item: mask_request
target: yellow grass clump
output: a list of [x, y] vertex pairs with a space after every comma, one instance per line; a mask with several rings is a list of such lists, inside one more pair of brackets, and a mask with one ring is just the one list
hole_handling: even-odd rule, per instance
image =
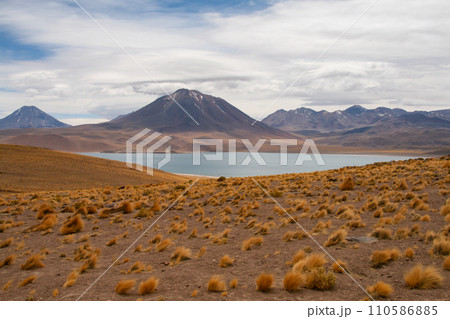
[[225, 268], [231, 266], [235, 260], [228, 255], [224, 255], [221, 259], [219, 265], [220, 267]]
[[292, 292], [299, 290], [305, 283], [306, 281], [305, 275], [301, 273], [293, 271], [289, 271], [285, 276], [283, 282], [284, 289], [287, 291]]
[[173, 253], [171, 257], [171, 259], [175, 259], [178, 261], [186, 260], [191, 259], [191, 250], [188, 248], [182, 247], [178, 247]]
[[146, 280], [140, 283], [138, 290], [139, 294], [144, 295], [153, 293], [156, 290], [160, 280], [154, 277], [151, 277]]
[[410, 259], [412, 259], [414, 257], [414, 253], [415, 254], [413, 249], [409, 247], [409, 248], [406, 249], [404, 254], [405, 258]]
[[162, 241], [157, 244], [156, 249], [157, 252], [161, 252], [168, 248], [172, 243], [173, 242], [169, 239], [166, 239]]
[[235, 278], [231, 280], [230, 284], [230, 288], [234, 289], [237, 288], [238, 282], [239, 281]]
[[334, 287], [336, 279], [335, 275], [330, 271], [326, 272], [323, 267], [318, 267], [320, 268], [315, 268], [306, 274], [306, 286], [308, 289], [321, 290], [330, 290]]
[[347, 264], [339, 259], [332, 265], [332, 270], [336, 273], [344, 273], [344, 271], [347, 271]]
[[222, 281], [220, 276], [216, 275], [215, 275], [210, 278], [210, 279], [207, 286], [207, 290], [211, 292], [222, 292], [226, 290], [226, 286], [224, 282]]
[[29, 257], [24, 264], [21, 265], [21, 269], [23, 270], [27, 270], [44, 267], [44, 265], [42, 261], [41, 260], [42, 257], [40, 255], [36, 254]]
[[11, 238], [9, 238], [3, 241], [0, 241], [0, 248], [4, 248], [9, 246], [13, 241], [15, 239]]
[[79, 271], [76, 269], [69, 274], [69, 275], [66, 281], [63, 286], [65, 288], [70, 287], [74, 285], [79, 276]]
[[371, 236], [380, 239], [391, 239], [392, 237], [392, 232], [390, 229], [382, 228], [377, 228], [369, 235]]
[[30, 284], [35, 281], [37, 277], [33, 275], [31, 276], [30, 276], [25, 279], [19, 283], [19, 286], [22, 287], [27, 285]]
[[123, 295], [128, 293], [135, 285], [136, 281], [134, 280], [122, 280], [120, 281], [119, 281], [115, 288], [115, 292], [118, 294], [122, 294]]
[[450, 270], [450, 256], [447, 256], [444, 260], [443, 264], [443, 268], [446, 270]]
[[431, 266], [425, 267], [419, 263], [413, 268], [405, 274], [404, 278], [407, 286], [411, 289], [429, 289], [436, 288], [440, 286], [443, 280], [443, 278], [439, 272], [439, 270]]
[[12, 265], [14, 262], [17, 256], [15, 254], [11, 254], [13, 255], [8, 256], [2, 261], [0, 263], [0, 268], [4, 267], [5, 266]]
[[60, 230], [61, 234], [64, 235], [76, 233], [82, 231], [84, 227], [84, 223], [80, 216], [81, 215], [76, 215], [66, 222], [64, 224]]
[[388, 284], [381, 281], [378, 281], [375, 285], [367, 287], [366, 291], [374, 297], [379, 296], [377, 297], [385, 298], [391, 295], [393, 291], [393, 290], [392, 286]]
[[437, 255], [448, 256], [450, 253], [450, 240], [449, 240], [445, 238], [441, 237], [442, 238], [438, 238], [433, 241], [433, 245], [432, 252]]
[[248, 239], [243, 241], [241, 249], [244, 251], [252, 249], [253, 247], [261, 245], [263, 241], [263, 237], [259, 236], [257, 237], [252, 237]]
[[261, 273], [256, 280], [257, 289], [258, 291], [267, 292], [271, 289], [274, 281], [274, 277], [272, 274], [266, 273]]
[[344, 243], [347, 236], [347, 231], [346, 231], [343, 229], [338, 229], [329, 236], [327, 241], [324, 243], [325, 247], [327, 247], [339, 244], [340, 243]]
[[352, 190], [354, 189], [354, 184], [353, 180], [351, 176], [348, 176], [343, 182], [340, 186], [340, 189], [341, 191]]
[[396, 249], [386, 249], [384, 250], [376, 250], [372, 253], [371, 258], [372, 267], [377, 268], [391, 261], [395, 260], [400, 256], [400, 252]]

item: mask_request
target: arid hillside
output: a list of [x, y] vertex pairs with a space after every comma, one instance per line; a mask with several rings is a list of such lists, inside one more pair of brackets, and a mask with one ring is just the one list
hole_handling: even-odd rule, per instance
[[0, 192], [21, 192], [83, 189], [110, 186], [139, 185], [167, 182], [180, 182], [187, 181], [184, 177], [156, 170], [153, 176], [128, 168], [124, 163], [73, 154], [54, 151], [47, 149], [24, 146], [8, 145], [0, 144]]
[[312, 173], [249, 178], [203, 179], [174, 184], [98, 188], [73, 191], [0, 195], [0, 300], [306, 300], [450, 300], [450, 268], [450, 157], [437, 159], [422, 159], [377, 164]]

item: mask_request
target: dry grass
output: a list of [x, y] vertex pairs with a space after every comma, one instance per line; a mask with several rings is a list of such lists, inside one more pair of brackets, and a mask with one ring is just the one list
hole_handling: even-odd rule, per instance
[[445, 238], [441, 237], [442, 238], [438, 238], [433, 241], [433, 245], [432, 252], [437, 255], [448, 256], [450, 253], [450, 240], [449, 240]]
[[443, 265], [443, 269], [448, 270], [450, 270], [450, 256], [447, 256], [444, 260]]
[[239, 281], [235, 278], [231, 280], [230, 284], [230, 288], [234, 289], [237, 288], [238, 282]]
[[404, 278], [407, 286], [411, 289], [429, 289], [436, 288], [440, 286], [443, 280], [443, 278], [438, 269], [431, 266], [425, 267], [419, 264], [405, 274]]
[[34, 229], [34, 230], [39, 231], [45, 231], [49, 229], [53, 228], [53, 226], [57, 224], [58, 218], [59, 217], [55, 214], [44, 215], [46, 216], [43, 219], [43, 220], [39, 226]]
[[263, 237], [259, 236], [257, 237], [252, 237], [248, 239], [243, 241], [241, 248], [244, 251], [252, 249], [254, 247], [259, 246], [261, 245], [263, 241]]
[[329, 271], [327, 273], [323, 267], [318, 267], [320, 268], [315, 268], [306, 274], [306, 286], [308, 289], [321, 290], [332, 290], [335, 284], [336, 278], [332, 271]]
[[182, 247], [177, 247], [171, 256], [171, 259], [173, 259], [177, 260], [177, 262], [191, 259], [191, 250], [188, 248], [183, 247], [181, 246]]
[[392, 239], [392, 232], [390, 229], [382, 228], [377, 228], [369, 235], [371, 236], [380, 239]]
[[156, 249], [157, 252], [161, 252], [168, 248], [172, 243], [173, 242], [169, 239], [166, 239], [162, 241], [157, 244]]
[[9, 280], [4, 286], [3, 284], [2, 290], [4, 291], [8, 290], [11, 285], [13, 282], [13, 280]]
[[352, 190], [354, 189], [354, 184], [353, 180], [351, 176], [348, 176], [343, 182], [340, 186], [340, 189], [341, 191]]
[[29, 257], [24, 264], [21, 265], [21, 269], [24, 270], [29, 270], [39, 268], [41, 268], [45, 266], [41, 259], [42, 257], [38, 254], [36, 254]]
[[344, 243], [347, 236], [347, 231], [346, 231], [343, 229], [338, 229], [329, 236], [327, 241], [324, 243], [325, 247], [327, 247], [339, 244], [340, 243]]
[[257, 289], [258, 291], [267, 292], [271, 289], [274, 282], [274, 277], [272, 274], [266, 273], [261, 273], [256, 280]]
[[366, 289], [368, 293], [372, 295], [374, 297], [379, 297], [384, 298], [388, 297], [392, 294], [393, 290], [392, 286], [388, 284], [381, 281], [378, 281], [375, 285], [371, 286]]
[[65, 288], [73, 286], [76, 282], [79, 276], [79, 271], [76, 269], [69, 274], [69, 275], [66, 281], [63, 286]]
[[232, 258], [228, 255], [224, 255], [221, 259], [219, 265], [219, 266], [223, 268], [226, 268], [233, 265], [234, 259]]
[[53, 298], [54, 297], [57, 297], [59, 294], [59, 290], [58, 289], [54, 289], [52, 293]]
[[292, 292], [299, 290], [305, 283], [306, 281], [305, 275], [301, 273], [293, 271], [289, 271], [285, 276], [283, 282], [284, 289], [287, 291]]
[[383, 250], [376, 250], [372, 253], [371, 257], [371, 261], [372, 267], [377, 268], [391, 261], [395, 260], [400, 256], [400, 252], [396, 249], [387, 249]]
[[135, 286], [136, 282], [135, 280], [123, 280], [119, 281], [115, 288], [115, 292], [118, 294], [125, 295], [123, 294], [128, 294], [131, 289]]
[[339, 259], [332, 265], [332, 270], [336, 273], [344, 273], [344, 271], [348, 271], [347, 266], [347, 264]]
[[413, 249], [411, 248], [407, 248], [404, 253], [404, 257], [408, 259], [412, 259], [414, 257], [414, 253], [415, 254]]
[[17, 256], [14, 254], [7, 256], [4, 260], [0, 262], [0, 268], [4, 267], [5, 266], [12, 265], [14, 262]]
[[0, 248], [4, 248], [9, 246], [13, 241], [15, 239], [11, 238], [9, 238], [3, 241], [0, 241]]
[[19, 283], [19, 287], [22, 287], [27, 285], [30, 284], [35, 281], [37, 277], [35, 275], [31, 275], [33, 276], [30, 276], [25, 279]]
[[71, 219], [64, 223], [64, 224], [60, 230], [61, 234], [64, 235], [76, 233], [82, 231], [84, 227], [84, 223], [80, 216], [81, 215], [76, 215], [71, 218]]
[[207, 290], [211, 292], [222, 292], [226, 290], [226, 286], [224, 282], [222, 280], [220, 276], [216, 275], [215, 275], [210, 278], [210, 279], [207, 286]]
[[154, 277], [151, 277], [146, 280], [140, 283], [138, 290], [139, 294], [144, 295], [153, 293], [156, 290], [160, 280]]

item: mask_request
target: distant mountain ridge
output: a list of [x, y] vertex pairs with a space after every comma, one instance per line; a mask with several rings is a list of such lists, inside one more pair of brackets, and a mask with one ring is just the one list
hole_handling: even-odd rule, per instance
[[0, 119], [0, 129], [32, 128], [56, 128], [69, 127], [70, 125], [61, 122], [55, 118], [44, 112], [35, 106], [23, 106], [9, 115], [2, 119]]
[[264, 123], [280, 129], [301, 134], [306, 133], [321, 133], [350, 130], [366, 127], [377, 126], [392, 123], [396, 123], [403, 126], [413, 125], [423, 127], [450, 127], [450, 110], [434, 111], [419, 111], [411, 112], [398, 108], [391, 109], [384, 107], [379, 107], [375, 109], [367, 109], [359, 105], [354, 105], [342, 111], [336, 111], [332, 112], [324, 111], [315, 111], [309, 108], [302, 107], [294, 110], [287, 111], [283, 110], [279, 110], [271, 114], [261, 121]]

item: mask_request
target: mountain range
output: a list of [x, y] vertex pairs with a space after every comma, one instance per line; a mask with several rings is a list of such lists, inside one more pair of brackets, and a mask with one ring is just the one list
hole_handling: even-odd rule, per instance
[[28, 128], [48, 128], [69, 127], [70, 125], [61, 122], [41, 110], [35, 106], [23, 106], [15, 111], [11, 114], [0, 120], [0, 129]]
[[[26, 145], [49, 148], [56, 150], [76, 152], [125, 152], [125, 141], [145, 128], [171, 136], [172, 152], [192, 152], [192, 139], [197, 138], [213, 138], [225, 140], [223, 148], [226, 152], [229, 139], [249, 139], [253, 144], [260, 138], [297, 139], [313, 138], [323, 153], [362, 152], [390, 152], [450, 154], [450, 110], [428, 112], [424, 111], [409, 112], [398, 108], [392, 109], [384, 107], [369, 109], [357, 105], [336, 112], [318, 111], [303, 107], [295, 110], [279, 110], [253, 125], [253, 119], [223, 99], [192, 90], [180, 89], [172, 94], [163, 96], [136, 111], [123, 115], [104, 123], [69, 127], [34, 107], [23, 107], [0, 121], [6, 129], [0, 129], [0, 143]], [[260, 149], [264, 151], [276, 151], [280, 149], [267, 143]], [[237, 151], [246, 151], [243, 145], [237, 144]]]

